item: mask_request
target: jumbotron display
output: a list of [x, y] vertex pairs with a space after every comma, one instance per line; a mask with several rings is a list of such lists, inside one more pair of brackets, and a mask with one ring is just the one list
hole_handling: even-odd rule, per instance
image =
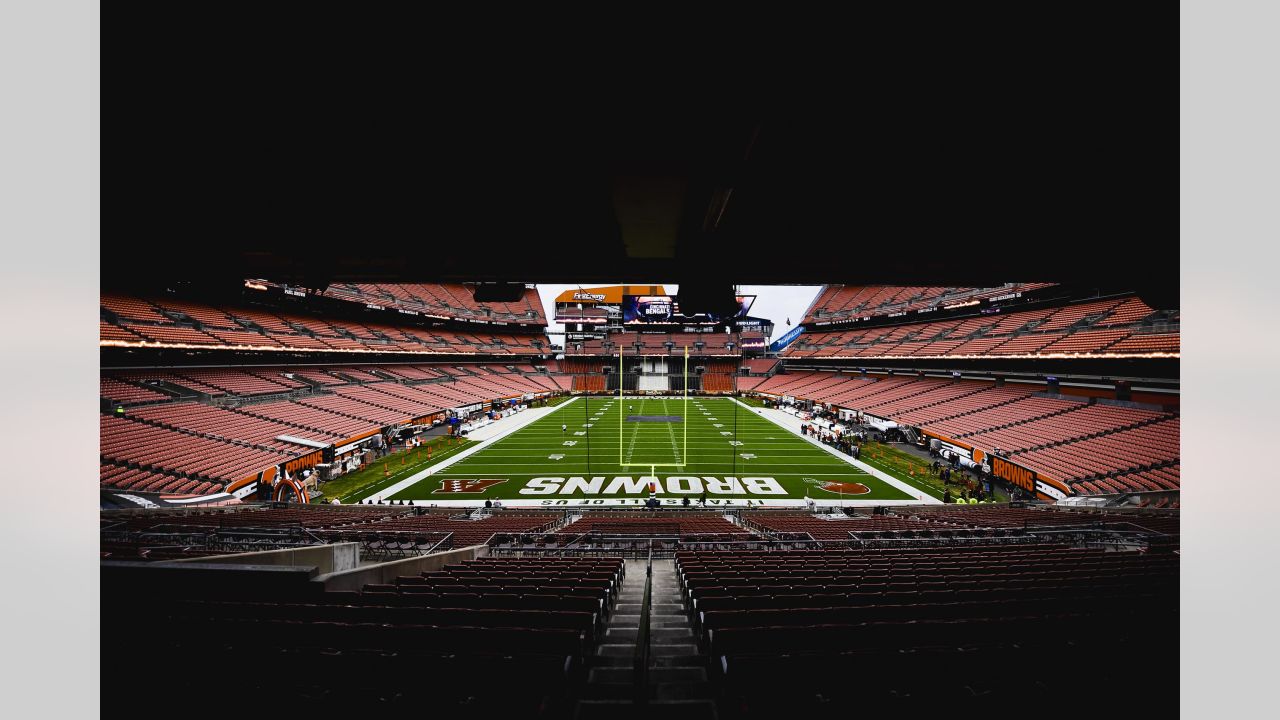
[[721, 316], [708, 313], [686, 315], [682, 313], [676, 297], [664, 295], [624, 295], [622, 305], [623, 322], [628, 324], [641, 323], [714, 324], [746, 316], [755, 300], [755, 296], [736, 296], [737, 310], [731, 314]]

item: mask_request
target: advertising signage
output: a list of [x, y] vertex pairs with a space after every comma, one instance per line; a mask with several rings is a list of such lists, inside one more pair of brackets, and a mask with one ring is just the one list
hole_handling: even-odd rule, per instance
[[798, 337], [804, 330], [804, 326], [797, 326], [772, 343], [769, 347], [770, 351], [778, 351], [784, 348]]
[[994, 476], [1005, 480], [1020, 488], [1035, 494], [1042, 499], [1057, 501], [1072, 493], [1069, 488], [1057, 481], [1039, 474], [1035, 471], [1012, 462], [1007, 459], [994, 455], [989, 457], [991, 464], [991, 469]]
[[679, 323], [712, 324], [746, 316], [756, 296], [737, 296], [736, 310], [732, 314], [719, 316], [714, 314], [702, 313], [687, 316], [681, 313], [678, 302], [675, 297], [668, 295], [624, 295], [622, 305], [623, 323], [628, 324], [661, 323]]

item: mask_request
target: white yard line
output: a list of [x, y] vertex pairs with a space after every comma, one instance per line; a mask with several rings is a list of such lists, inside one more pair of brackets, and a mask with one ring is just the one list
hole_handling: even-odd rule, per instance
[[[799, 429], [804, 422], [797, 417], [776, 409], [766, 408], [753, 408], [733, 398], [734, 402], [751, 412], [758, 415], [795, 434], [799, 437], [888, 484], [908, 494], [917, 500], [900, 500], [856, 501], [862, 504], [892, 505], [921, 504], [943, 504], [940, 500], [936, 499], [919, 489], [911, 486], [879, 470], [816, 440], [810, 436], [800, 434]], [[821, 505], [834, 504], [825, 499], [817, 502]]]
[[376, 502], [392, 496], [441, 471], [479, 451], [485, 449], [515, 432], [577, 401], [579, 397], [575, 397], [552, 408], [533, 408], [495, 422], [470, 434], [471, 438], [483, 431], [490, 430], [486, 437], [478, 443], [447, 459], [413, 475], [384, 490], [377, 495], [370, 498]]
[[[682, 464], [684, 462], [677, 444], [672, 425], [672, 423], [668, 422], [666, 424], [669, 435], [672, 451], [672, 455], [676, 462]], [[665, 398], [663, 401], [663, 410], [665, 415], [670, 415]], [[683, 422], [688, 419], [682, 419]]]
[[630, 465], [632, 459], [638, 433], [639, 423], [633, 423], [633, 433], [625, 456], [625, 460], [622, 464], [625, 466]]

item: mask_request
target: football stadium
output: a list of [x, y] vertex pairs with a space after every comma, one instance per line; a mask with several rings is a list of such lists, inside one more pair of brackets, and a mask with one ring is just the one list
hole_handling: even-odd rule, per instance
[[[397, 179], [369, 178], [349, 204], [318, 189], [296, 215], [325, 209], [327, 222], [244, 232], [211, 215], [183, 250], [155, 231], [103, 253], [99, 298], [98, 497], [103, 705], [134, 715], [620, 718], [753, 718], [870, 713], [885, 717], [1167, 714], [1177, 705], [1181, 495], [1179, 255], [1089, 231], [1087, 217], [1058, 214], [1043, 243], [1023, 233], [1054, 206], [1033, 187], [1003, 183], [999, 212], [940, 194], [920, 227], [914, 205], [883, 185], [858, 200], [897, 218], [894, 231], [858, 219], [837, 179], [813, 171], [815, 157], [867, 160], [822, 123], [741, 117], [727, 124], [695, 121], [578, 128], [524, 126], [507, 134], [455, 127], [429, 174], [451, 179], [415, 199]], [[374, 199], [423, 209], [412, 233], [385, 226]], [[246, 177], [245, 197], [272, 190], [267, 178]]]
[[[940, 706], [999, 714], [1059, 697], [1077, 684], [1076, 670], [1123, 651], [1132, 683], [1154, 683], [1177, 666], [1168, 630], [1177, 625], [1179, 545], [1179, 311], [1151, 304], [1137, 290], [1064, 282], [939, 285], [827, 284], [803, 288], [797, 319], [754, 316], [752, 307], [793, 286], [731, 286], [710, 304], [689, 285], [577, 285], [553, 295], [535, 283], [333, 282], [319, 289], [267, 277], [245, 277], [220, 288], [104, 289], [100, 306], [100, 536], [104, 613], [125, 626], [144, 624], [155, 631], [128, 638], [131, 656], [161, 667], [195, 656], [238, 669], [236, 702], [285, 702], [297, 708], [429, 708], [445, 716], [607, 717], [674, 713], [682, 717], [767, 717], [794, 707], [819, 712], [847, 703], [912, 712]], [[209, 679], [196, 672], [166, 678], [165, 696], [197, 692]]]

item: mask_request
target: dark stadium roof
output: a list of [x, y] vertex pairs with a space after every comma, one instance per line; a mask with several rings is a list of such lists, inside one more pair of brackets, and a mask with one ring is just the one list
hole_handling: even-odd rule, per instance
[[[1165, 138], [1149, 130], [1157, 86], [1147, 81], [1080, 87], [1074, 65], [1051, 70], [1013, 95], [1000, 83], [950, 83], [921, 88], [866, 82], [860, 93], [877, 101], [845, 106], [846, 98], [750, 110], [716, 106], [710, 113], [651, 98], [646, 112], [539, 113], [536, 107], [438, 103], [426, 116], [380, 118], [377, 131], [330, 128], [318, 119], [270, 132], [242, 131], [203, 137], [180, 157], [160, 159], [122, 202], [128, 233], [102, 244], [103, 285], [260, 277], [318, 287], [330, 282], [500, 281], [605, 284], [642, 278], [680, 283], [819, 284], [827, 282], [990, 286], [1012, 281], [1045, 281], [1134, 287], [1155, 308], [1177, 305], [1178, 249], [1175, 231], [1157, 221], [1168, 214], [1152, 199], [1160, 176], [1154, 156]], [[1141, 77], [1143, 64], [1108, 71]]]

